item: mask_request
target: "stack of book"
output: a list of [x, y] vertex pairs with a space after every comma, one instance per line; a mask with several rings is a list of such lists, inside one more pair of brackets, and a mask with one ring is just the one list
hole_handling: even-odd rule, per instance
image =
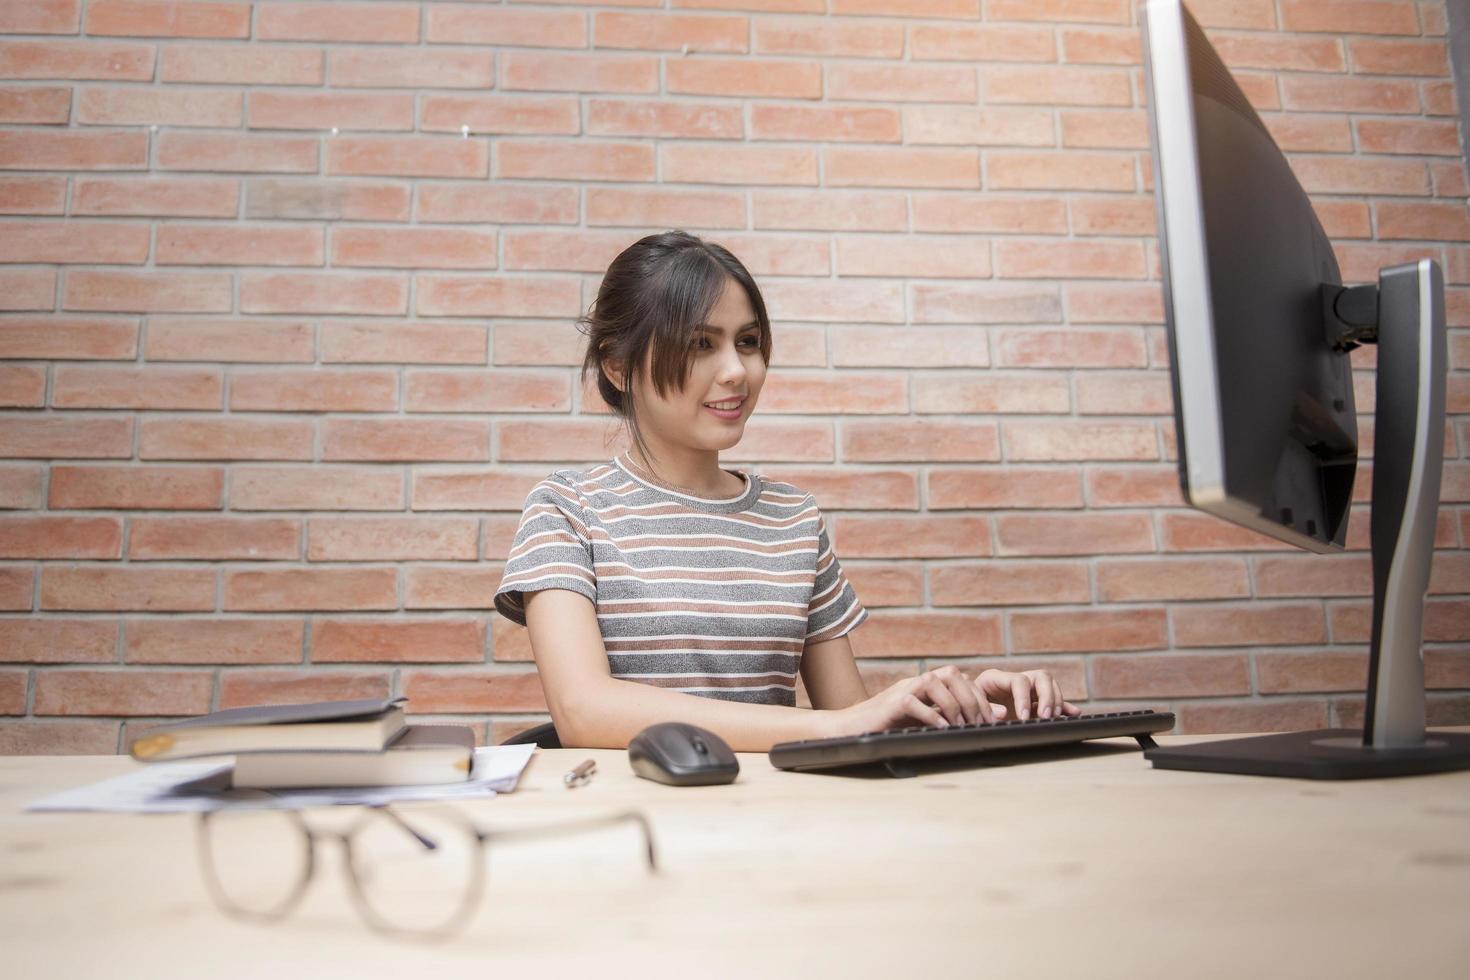
[[466, 726], [407, 724], [402, 706], [405, 697], [234, 708], [154, 728], [131, 740], [128, 751], [138, 761], [155, 762], [214, 755], [234, 755], [233, 783], [236, 788], [276, 788], [411, 785], [464, 781], [469, 778], [474, 750], [474, 732]]

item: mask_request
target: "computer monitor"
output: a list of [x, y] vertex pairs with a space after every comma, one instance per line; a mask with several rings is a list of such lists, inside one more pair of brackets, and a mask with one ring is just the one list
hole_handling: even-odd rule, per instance
[[1275, 734], [1147, 750], [1154, 767], [1319, 778], [1387, 776], [1470, 768], [1470, 734], [1426, 733], [1421, 621], [1432, 553], [1442, 466], [1446, 356], [1443, 283], [1438, 265], [1429, 260], [1382, 269], [1377, 284], [1344, 287], [1330, 243], [1288, 162], [1188, 10], [1177, 0], [1149, 0], [1144, 15], [1145, 67], [1181, 484], [1190, 505], [1312, 552], [1339, 551], [1344, 544], [1359, 450], [1349, 351], [1363, 342], [1378, 344], [1370, 538], [1374, 591], [1365, 727]]

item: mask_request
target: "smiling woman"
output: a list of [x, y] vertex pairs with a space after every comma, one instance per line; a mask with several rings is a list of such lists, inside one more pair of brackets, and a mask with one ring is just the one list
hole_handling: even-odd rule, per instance
[[[495, 601], [498, 612], [530, 629], [531, 647], [562, 744], [621, 747], [652, 722], [683, 721], [714, 730], [738, 750], [763, 751], [779, 741], [874, 731], [918, 723], [942, 726], [991, 720], [1009, 710], [1076, 713], [1046, 672], [987, 671], [973, 681], [951, 666], [908, 678], [869, 699], [846, 636], [868, 616], [838, 562], [814, 496], [790, 484], [719, 466], [719, 453], [738, 444], [764, 384], [771, 353], [770, 323], [759, 290], [745, 267], [727, 250], [683, 231], [644, 237], [614, 259], [584, 326], [589, 341], [583, 372], [595, 375], [600, 394], [631, 431], [633, 449], [587, 471], [557, 470], [530, 492]], [[797, 710], [795, 692], [799, 674], [817, 711]]]

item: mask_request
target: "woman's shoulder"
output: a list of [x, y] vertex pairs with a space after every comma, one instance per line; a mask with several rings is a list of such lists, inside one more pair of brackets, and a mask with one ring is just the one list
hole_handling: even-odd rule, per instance
[[531, 489], [527, 498], [528, 503], [537, 500], [558, 500], [584, 508], [588, 506], [589, 499], [598, 491], [605, 488], [614, 468], [607, 464], [598, 464], [584, 469], [562, 468], [553, 471], [541, 479]]

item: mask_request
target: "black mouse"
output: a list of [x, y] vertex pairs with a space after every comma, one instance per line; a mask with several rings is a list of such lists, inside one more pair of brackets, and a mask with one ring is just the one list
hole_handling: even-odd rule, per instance
[[732, 782], [739, 773], [738, 760], [726, 742], [714, 733], [690, 724], [678, 722], [665, 722], [649, 726], [640, 732], [630, 741], [628, 749], [630, 765], [638, 776], [665, 784], [679, 786], [712, 785]]

